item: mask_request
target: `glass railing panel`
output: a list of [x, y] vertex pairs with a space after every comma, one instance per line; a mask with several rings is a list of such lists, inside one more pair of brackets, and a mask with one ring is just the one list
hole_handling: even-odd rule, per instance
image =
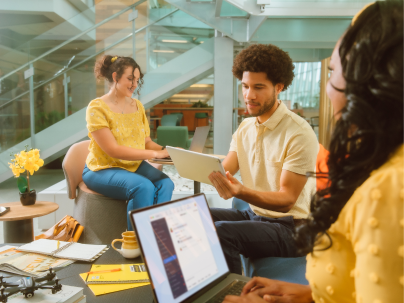
[[[154, 70], [182, 54], [203, 43], [214, 36], [214, 30], [210, 27], [196, 19], [181, 11], [177, 11], [171, 16], [166, 18], [154, 25], [150, 27], [147, 37], [148, 49], [148, 71]], [[154, 14], [151, 10], [150, 15]]]
[[248, 13], [244, 11], [225, 1], [223, 1], [222, 4], [220, 15], [222, 17], [248, 17], [249, 14]]
[[70, 79], [70, 83], [68, 85], [68, 114], [71, 115], [81, 110], [86, 107], [90, 101], [105, 94], [105, 89], [103, 88], [108, 86], [103, 81], [97, 82], [94, 75], [93, 69], [95, 62], [96, 58], [92, 58], [78, 66], [74, 69], [69, 71], [67, 74]]
[[[0, 69], [6, 64], [15, 66], [7, 68], [9, 72], [27, 63], [27, 59], [21, 60], [22, 56], [29, 57], [28, 61], [45, 55], [61, 45], [64, 45], [57, 53], [44, 57], [45, 63], [58, 65], [69, 62], [70, 58], [95, 44], [95, 42], [105, 38], [100, 31], [97, 37], [97, 30], [90, 30], [101, 22], [111, 22], [108, 35], [114, 35], [114, 30], [121, 30], [120, 22], [128, 23], [128, 15], [131, 10], [127, 4], [119, 1], [104, 0], [89, 8], [83, 11], [75, 10], [71, 10], [67, 13], [61, 13], [58, 7], [59, 3], [55, 3], [55, 13], [62, 15], [67, 20], [55, 26], [54, 26], [37, 36], [22, 45], [3, 48], [0, 64]], [[54, 74], [58, 68], [52, 65], [49, 72]], [[83, 35], [65, 45], [63, 44], [71, 39], [82, 34]], [[113, 16], [119, 13], [123, 10], [129, 10], [117, 17]], [[144, 0], [140, 0], [139, 3], [144, 3]], [[2, 74], [7, 74], [4, 70]]]
[[55, 78], [44, 85], [42, 85], [34, 90], [34, 102], [35, 124], [35, 133], [39, 133], [41, 131], [65, 118], [65, 114], [64, 81], [64, 76], [62, 75]]
[[8, 103], [4, 106], [0, 108], [0, 153], [4, 152], [20, 142], [30, 137], [31, 136], [30, 119], [30, 115], [29, 98], [23, 97]]

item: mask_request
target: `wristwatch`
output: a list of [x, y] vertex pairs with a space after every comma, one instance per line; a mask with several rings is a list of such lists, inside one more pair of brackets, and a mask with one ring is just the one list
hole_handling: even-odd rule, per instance
[[163, 146], [162, 149], [163, 150], [167, 147], [165, 146]]

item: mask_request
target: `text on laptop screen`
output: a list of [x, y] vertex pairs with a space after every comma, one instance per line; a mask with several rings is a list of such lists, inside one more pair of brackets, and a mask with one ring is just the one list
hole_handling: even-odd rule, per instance
[[199, 195], [158, 207], [132, 214], [140, 240], [145, 258], [155, 290], [159, 302], [181, 302], [227, 272], [228, 268], [220, 244], [204, 195]]

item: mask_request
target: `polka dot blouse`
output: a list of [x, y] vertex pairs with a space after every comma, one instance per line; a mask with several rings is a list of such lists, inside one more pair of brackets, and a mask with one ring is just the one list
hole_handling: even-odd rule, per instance
[[90, 152], [86, 161], [87, 166], [90, 170], [95, 171], [114, 167], [118, 167], [133, 172], [137, 170], [142, 161], [130, 161], [113, 158], [107, 155], [98, 145], [95, 141], [91, 133], [103, 128], [109, 128], [119, 145], [139, 149], [145, 149], [145, 139], [150, 136], [150, 128], [145, 114], [145, 110], [141, 102], [135, 99], [138, 110], [137, 112], [124, 114], [113, 112], [105, 102], [100, 99], [96, 99], [91, 101], [87, 108], [86, 113], [87, 128], [89, 132], [88, 135], [91, 140], [89, 148]]
[[311, 286], [314, 302], [326, 303], [355, 302], [380, 303], [403, 302], [403, 229], [404, 225], [403, 214], [403, 200], [404, 196], [403, 181], [403, 155], [404, 149], [402, 145], [394, 155], [382, 166], [373, 172], [369, 178], [358, 188], [342, 210], [337, 220], [328, 231], [333, 243], [330, 249], [322, 251], [320, 249], [330, 245], [329, 237], [323, 236], [317, 245], [313, 254], [308, 255], [307, 272], [306, 276]]

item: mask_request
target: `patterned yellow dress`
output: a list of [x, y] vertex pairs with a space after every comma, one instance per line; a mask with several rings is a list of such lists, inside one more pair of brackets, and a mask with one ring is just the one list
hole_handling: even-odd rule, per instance
[[323, 251], [318, 250], [329, 245], [329, 237], [323, 236], [320, 244], [316, 246], [313, 254], [308, 255], [307, 272], [306, 276], [311, 286], [313, 297], [316, 303], [341, 303], [345, 302], [372, 303], [396, 303], [403, 302], [403, 253], [403, 229], [404, 225], [403, 212], [403, 200], [404, 196], [403, 181], [403, 155], [404, 149], [402, 145], [387, 162], [372, 173], [370, 177], [358, 188], [342, 210], [337, 220], [328, 231], [333, 243], [331, 248]]

